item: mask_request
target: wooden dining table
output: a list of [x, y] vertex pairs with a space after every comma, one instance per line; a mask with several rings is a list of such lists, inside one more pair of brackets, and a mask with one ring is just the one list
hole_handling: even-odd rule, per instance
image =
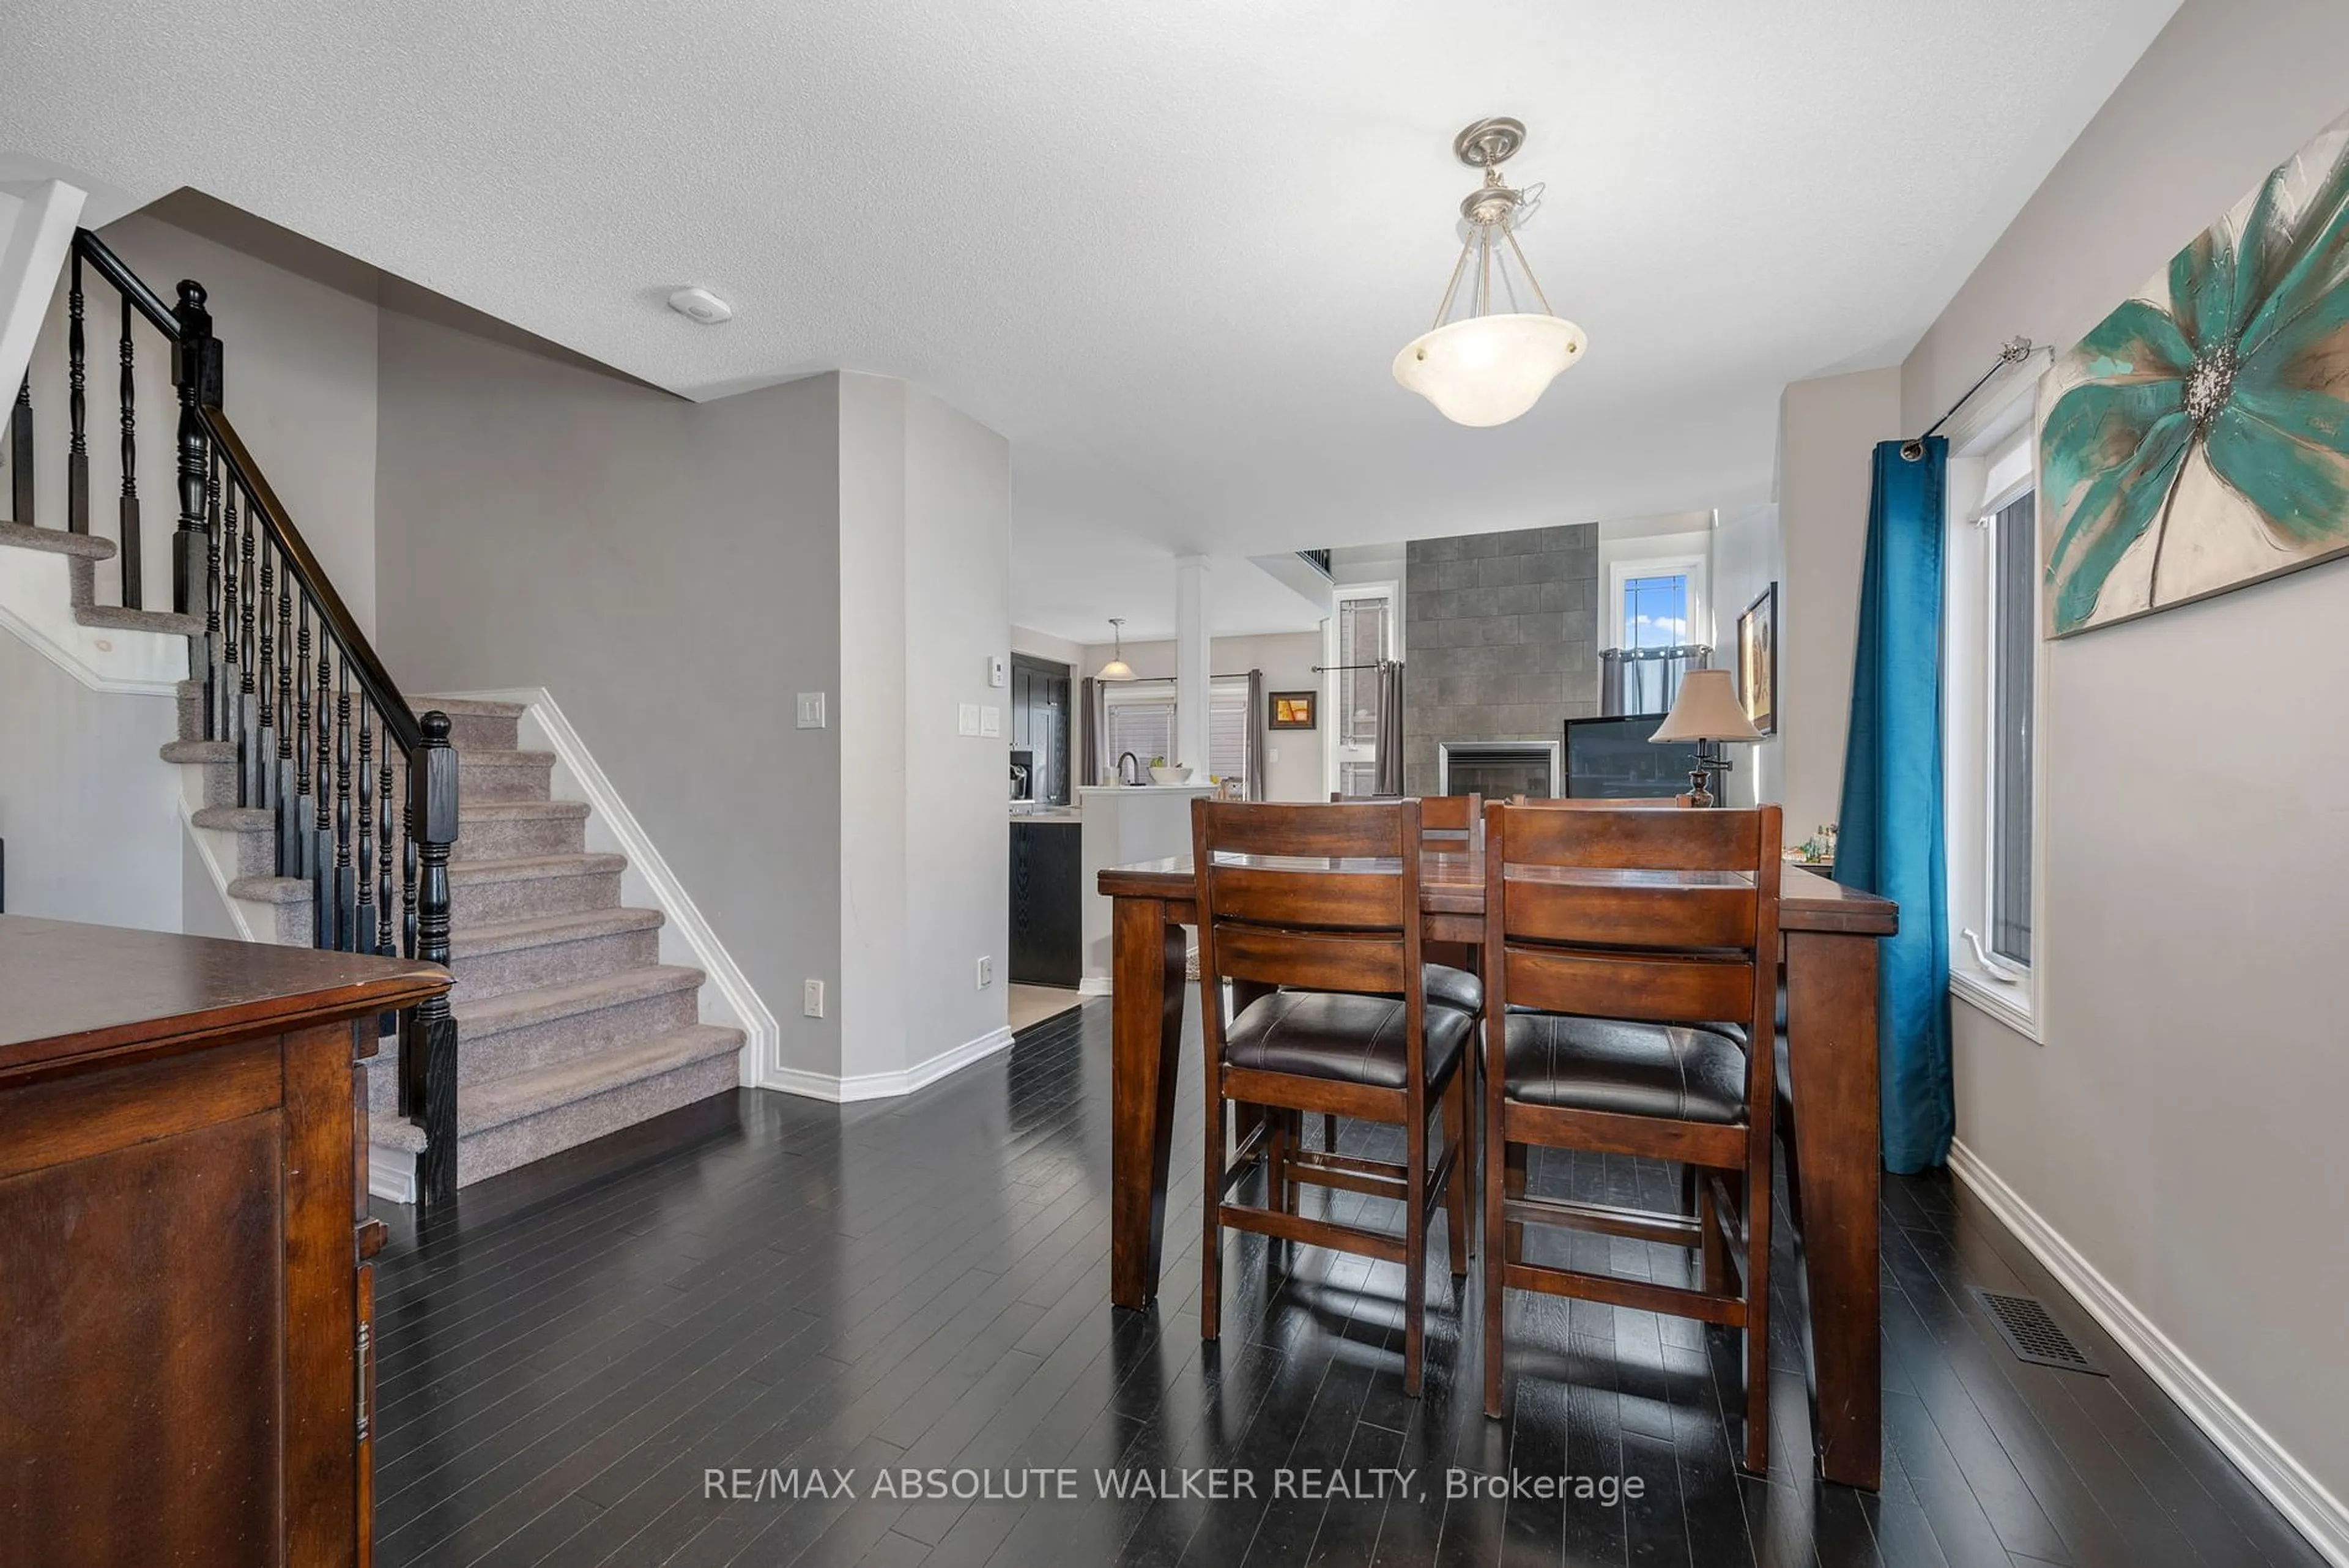
[[[1801, 1240], [1808, 1297], [1815, 1424], [1821, 1473], [1830, 1480], [1874, 1490], [1880, 1480], [1880, 1379], [1878, 1253], [1879, 1132], [1877, 940], [1897, 930], [1898, 909], [1890, 900], [1838, 885], [1789, 864], [1783, 876], [1779, 925], [1784, 937], [1793, 1145], [1800, 1178]], [[1121, 1308], [1145, 1308], [1158, 1289], [1189, 943], [1184, 928], [1196, 924], [1193, 861], [1185, 856], [1103, 868], [1097, 888], [1112, 900], [1112, 1302]], [[1423, 934], [1425, 940], [1481, 944], [1485, 928], [1485, 871], [1481, 846], [1464, 839], [1457, 846], [1431, 845], [1422, 857]]]

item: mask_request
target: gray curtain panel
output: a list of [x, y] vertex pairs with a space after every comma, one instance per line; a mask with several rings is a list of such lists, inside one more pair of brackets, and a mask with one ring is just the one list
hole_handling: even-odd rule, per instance
[[1671, 649], [1635, 650], [1611, 649], [1600, 652], [1600, 712], [1603, 717], [1669, 712], [1686, 672], [1709, 668], [1710, 646], [1686, 645]]
[[1244, 765], [1247, 798], [1254, 802], [1268, 799], [1265, 774], [1267, 764], [1265, 680], [1261, 670], [1250, 670], [1247, 678], [1247, 716]]
[[1374, 756], [1377, 794], [1383, 796], [1400, 796], [1403, 794], [1402, 720], [1403, 664], [1398, 660], [1381, 660], [1376, 672], [1378, 723]]
[[1086, 678], [1081, 681], [1082, 737], [1079, 749], [1080, 765], [1080, 784], [1095, 787], [1104, 782], [1104, 762], [1102, 752], [1106, 732], [1104, 683], [1093, 678]]

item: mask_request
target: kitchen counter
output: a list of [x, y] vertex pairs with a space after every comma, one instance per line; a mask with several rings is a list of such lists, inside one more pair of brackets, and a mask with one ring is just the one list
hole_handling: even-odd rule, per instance
[[1081, 813], [1074, 806], [1056, 806], [1030, 809], [1014, 805], [1009, 812], [1009, 821], [1014, 824], [1029, 823], [1077, 825], [1081, 822]]

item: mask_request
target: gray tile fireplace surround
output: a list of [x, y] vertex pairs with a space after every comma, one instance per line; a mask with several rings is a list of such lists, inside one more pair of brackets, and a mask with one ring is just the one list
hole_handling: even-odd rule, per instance
[[1592, 524], [1416, 541], [1408, 544], [1404, 616], [1404, 685], [1405, 789], [1431, 794], [1438, 789], [1438, 744], [1446, 741], [1525, 740], [1556, 742], [1563, 720], [1598, 712], [1598, 528]]

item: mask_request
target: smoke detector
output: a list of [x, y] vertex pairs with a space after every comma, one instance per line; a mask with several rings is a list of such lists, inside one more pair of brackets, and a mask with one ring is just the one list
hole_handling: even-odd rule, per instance
[[677, 291], [668, 297], [669, 307], [698, 324], [710, 327], [721, 324], [732, 318], [733, 310], [730, 304], [707, 289], [699, 287], [688, 287]]

